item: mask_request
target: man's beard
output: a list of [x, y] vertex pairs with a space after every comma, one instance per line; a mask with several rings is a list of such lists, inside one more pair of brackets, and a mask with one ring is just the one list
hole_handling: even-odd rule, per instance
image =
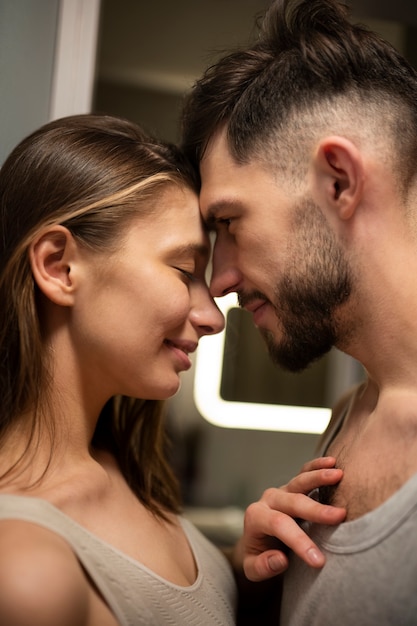
[[259, 329], [265, 340], [271, 357], [275, 363], [292, 372], [299, 372], [328, 352], [340, 339], [340, 324], [337, 315], [339, 307], [349, 299], [352, 289], [352, 281], [350, 268], [341, 248], [317, 205], [310, 200], [305, 200], [302, 204], [294, 208], [293, 230], [288, 243], [289, 253], [286, 273], [277, 284], [273, 305], [276, 311], [278, 332], [283, 336], [278, 342], [271, 331]]

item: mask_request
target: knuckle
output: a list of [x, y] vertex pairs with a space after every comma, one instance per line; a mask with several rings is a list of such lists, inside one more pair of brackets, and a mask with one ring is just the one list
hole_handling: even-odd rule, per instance
[[247, 508], [244, 514], [244, 526], [246, 527], [250, 526], [249, 527], [253, 526], [258, 518], [259, 507], [259, 503], [251, 503]]
[[274, 489], [273, 487], [268, 487], [270, 488], [265, 489], [262, 495], [262, 498], [260, 499], [264, 500], [269, 501], [272, 496]]
[[269, 504], [270, 503], [275, 501], [278, 491], [279, 493], [279, 488], [271, 487], [266, 489], [263, 493], [261, 500], [264, 501]]
[[296, 493], [294, 494], [293, 495], [293, 500], [295, 505], [297, 506], [301, 506], [308, 502], [307, 497], [302, 493]]
[[288, 522], [291, 521], [291, 518], [283, 513], [277, 512], [274, 518], [273, 523], [273, 527], [274, 535], [278, 538], [280, 538], [288, 525]]

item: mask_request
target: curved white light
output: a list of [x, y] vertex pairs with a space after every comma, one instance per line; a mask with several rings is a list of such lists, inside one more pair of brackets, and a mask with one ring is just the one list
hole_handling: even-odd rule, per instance
[[[194, 387], [194, 399], [199, 412], [211, 423], [221, 427], [318, 434], [324, 431], [329, 421], [331, 412], [329, 408], [316, 408], [310, 407], [264, 404], [245, 402], [225, 401], [220, 395], [220, 389], [222, 374], [223, 352], [226, 333], [225, 329], [222, 333], [201, 339], [196, 356]], [[226, 317], [229, 309], [237, 306], [236, 294], [230, 294], [215, 301]]]

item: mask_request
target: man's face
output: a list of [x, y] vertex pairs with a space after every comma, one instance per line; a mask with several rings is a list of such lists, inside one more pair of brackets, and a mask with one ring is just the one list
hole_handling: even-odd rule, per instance
[[307, 194], [294, 196], [288, 184], [283, 184], [282, 179], [257, 161], [239, 166], [231, 157], [223, 134], [213, 139], [201, 163], [202, 185], [200, 203], [203, 218], [217, 233], [213, 254], [212, 296], [219, 297], [233, 291], [238, 294], [240, 305], [252, 313], [254, 322], [266, 340], [271, 357], [275, 362], [292, 371], [299, 371], [324, 354], [340, 339], [340, 305], [347, 301], [351, 292], [351, 279], [349, 267], [342, 250], [320, 209]]

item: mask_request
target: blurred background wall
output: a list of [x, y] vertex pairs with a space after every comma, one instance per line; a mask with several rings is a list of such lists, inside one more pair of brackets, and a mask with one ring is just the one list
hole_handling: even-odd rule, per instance
[[0, 0], [0, 85], [1, 89], [0, 112], [1, 139], [0, 144], [0, 164], [20, 139], [48, 119], [52, 83], [58, 10], [59, 0], [41, 0], [37, 2], [26, 3], [21, 0]]

